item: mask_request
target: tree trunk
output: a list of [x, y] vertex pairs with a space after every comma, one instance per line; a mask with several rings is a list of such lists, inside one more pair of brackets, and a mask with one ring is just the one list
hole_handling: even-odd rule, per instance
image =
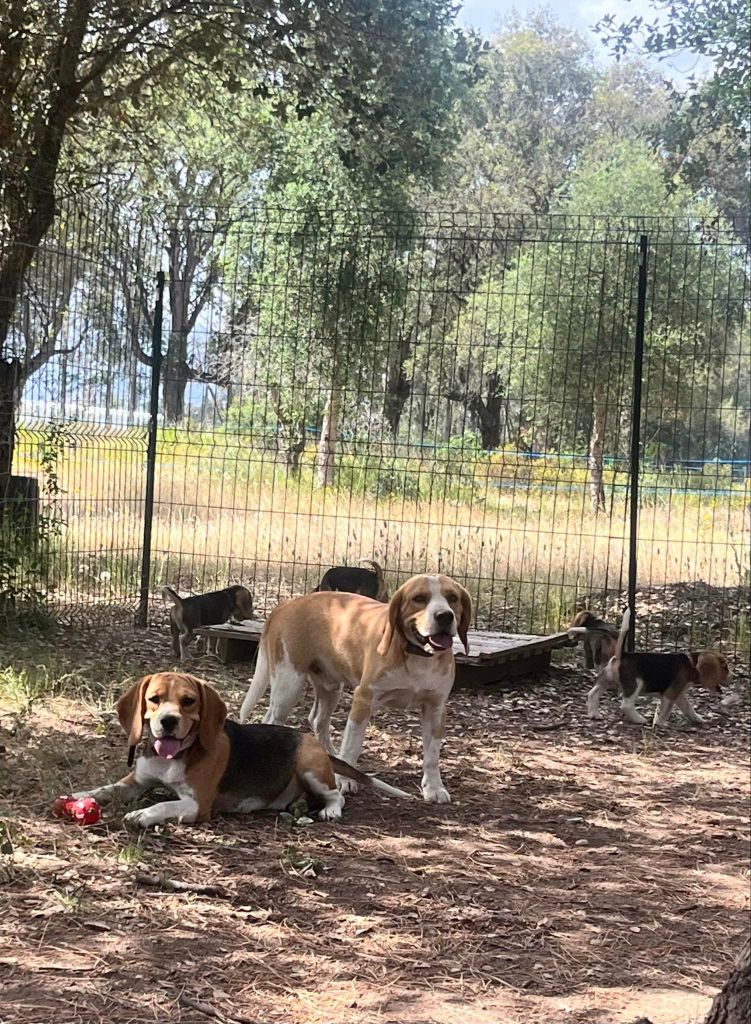
[[601, 383], [596, 379], [594, 389], [592, 423], [588, 460], [590, 481], [590, 494], [592, 509], [595, 514], [605, 509], [605, 496], [603, 476], [603, 455], [606, 414], [605, 398]]
[[[6, 249], [7, 254], [0, 262], [0, 495], [4, 492], [7, 479], [11, 473], [15, 439], [16, 407], [20, 400], [22, 363], [17, 357], [3, 358], [2, 353], [16, 310], [26, 271], [36, 254], [40, 243], [53, 221], [55, 205], [53, 195], [40, 189], [32, 188], [28, 200], [30, 209], [28, 215], [9, 209], [9, 238]], [[19, 207], [23, 205], [23, 200], [19, 198]]]
[[171, 424], [179, 423], [183, 419], [185, 408], [185, 394], [190, 375], [190, 371], [187, 362], [187, 337], [183, 332], [174, 330], [170, 334], [164, 368], [164, 375], [163, 388], [165, 417], [167, 422]]
[[305, 448], [305, 433], [304, 422], [301, 421], [298, 425], [297, 435], [294, 439], [290, 438], [286, 447], [285, 456], [286, 464], [289, 471], [295, 475], [299, 472], [301, 456]]
[[397, 440], [401, 418], [412, 391], [412, 384], [405, 371], [405, 363], [411, 352], [410, 334], [405, 334], [391, 350], [389, 356], [387, 369], [386, 390], [383, 407], [383, 415], [390, 428], [393, 439]]
[[316, 470], [317, 486], [322, 487], [333, 486], [335, 479], [335, 449], [338, 438], [340, 406], [340, 396], [336, 387], [332, 386], [326, 405], [316, 461]]
[[504, 390], [499, 375], [491, 372], [487, 377], [487, 397], [483, 400], [479, 399], [472, 405], [472, 410], [477, 416], [482, 445], [485, 450], [494, 450], [501, 447], [504, 403]]
[[745, 940], [737, 957], [732, 972], [715, 998], [704, 1024], [747, 1024], [751, 1019], [751, 934]]
[[16, 415], [17, 405], [20, 398], [20, 384], [22, 377], [20, 360], [12, 358], [10, 359], [0, 359], [0, 507], [2, 507], [12, 469], [13, 458], [16, 436]]

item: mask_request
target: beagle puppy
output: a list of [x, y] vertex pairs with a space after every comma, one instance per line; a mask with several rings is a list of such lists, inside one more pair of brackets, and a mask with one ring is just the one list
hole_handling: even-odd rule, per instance
[[265, 809], [283, 809], [303, 795], [323, 806], [318, 815], [323, 820], [340, 819], [345, 800], [336, 786], [334, 771], [387, 795], [409, 797], [407, 793], [368, 775], [329, 755], [312, 735], [279, 726], [264, 725], [244, 726], [226, 719], [227, 709], [216, 691], [195, 676], [164, 671], [140, 679], [120, 699], [117, 705], [118, 718], [129, 739], [131, 754], [144, 743], [133, 770], [119, 782], [73, 795], [77, 799], [88, 795], [103, 803], [116, 796], [127, 801], [154, 787], [168, 787], [178, 798], [125, 814], [124, 823], [129, 827], [146, 828], [171, 820], [198, 822], [208, 820], [215, 812], [248, 812]]
[[581, 610], [575, 616], [568, 628], [568, 635], [572, 640], [577, 641], [581, 640], [584, 649], [586, 669], [593, 669], [604, 665], [614, 656], [618, 628], [598, 618], [589, 610]]
[[361, 559], [362, 564], [369, 565], [370, 569], [357, 567], [337, 566], [330, 569], [323, 576], [315, 592], [330, 591], [338, 591], [359, 594], [366, 596], [383, 603], [388, 603], [389, 595], [382, 568], [378, 562], [366, 559]]
[[674, 705], [678, 707], [689, 721], [702, 726], [705, 721], [696, 713], [686, 694], [692, 684], [700, 685], [719, 694], [729, 677], [727, 660], [711, 652], [695, 652], [690, 654], [623, 652], [630, 621], [630, 609], [626, 609], [616, 643], [614, 655], [600, 673], [587, 697], [588, 718], [600, 718], [599, 703], [601, 696], [614, 685], [618, 686], [622, 695], [622, 708], [627, 719], [634, 724], [647, 725], [647, 720], [636, 710], [635, 701], [642, 694], [660, 696], [660, 703], [655, 709], [653, 725], [666, 725]]
[[189, 647], [193, 639], [195, 629], [202, 626], [221, 624], [233, 619], [237, 621], [253, 618], [253, 599], [249, 590], [241, 585], [235, 585], [222, 590], [185, 598], [180, 597], [175, 590], [169, 587], [162, 588], [162, 600], [171, 602], [173, 606], [170, 610], [170, 626], [173, 654], [181, 660], [185, 659]]
[[[373, 710], [379, 706], [419, 709], [422, 719], [423, 761], [422, 790], [426, 802], [449, 803], [450, 796], [441, 779], [439, 763], [441, 741], [445, 723], [445, 704], [455, 679], [453, 644], [457, 635], [468, 652], [467, 635], [471, 619], [471, 598], [465, 589], [446, 575], [417, 575], [406, 582], [386, 605], [360, 595], [334, 592], [315, 593], [283, 603], [272, 612], [262, 632], [255, 672], [241, 709], [241, 721], [246, 721], [265, 691], [270, 687], [270, 705], [263, 722], [282, 724], [303, 695], [308, 680], [314, 688], [314, 704], [308, 720], [325, 750], [332, 751], [330, 722], [345, 684], [354, 689], [354, 697], [338, 756], [353, 766], [361, 754], [364, 735]], [[349, 778], [338, 780], [342, 792], [356, 791], [356, 781]]]

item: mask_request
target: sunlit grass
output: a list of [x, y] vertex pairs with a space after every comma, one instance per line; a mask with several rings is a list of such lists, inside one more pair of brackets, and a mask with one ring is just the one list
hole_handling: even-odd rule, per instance
[[[299, 475], [290, 475], [279, 453], [228, 442], [224, 435], [201, 436], [196, 442], [163, 437], [158, 465], [152, 547], [152, 589], [168, 584], [198, 591], [241, 579], [255, 587], [260, 612], [268, 611], [281, 595], [315, 587], [323, 567], [374, 557], [386, 567], [390, 587], [416, 571], [444, 571], [466, 581], [478, 602], [480, 617], [541, 630], [555, 628], [569, 617], [578, 597], [621, 594], [627, 584], [628, 520], [626, 477], [607, 472], [608, 510], [596, 517], [590, 510], [585, 471], [548, 458], [532, 466], [514, 453], [498, 453], [489, 459], [473, 453], [437, 460], [434, 453], [422, 460], [409, 453], [399, 460], [350, 455], [342, 457], [338, 488], [315, 488], [312, 451], [306, 451]], [[62, 491], [59, 508], [66, 527], [53, 543], [52, 578], [58, 600], [133, 601], [140, 575], [146, 465], [143, 434], [79, 436], [57, 467]], [[715, 488], [688, 490], [668, 474], [644, 485], [638, 548], [640, 586], [700, 581], [719, 587], [746, 586], [751, 578], [748, 504], [751, 497], [749, 486], [718, 477]], [[19, 449], [18, 472], [35, 473], [35, 446], [30, 438]]]

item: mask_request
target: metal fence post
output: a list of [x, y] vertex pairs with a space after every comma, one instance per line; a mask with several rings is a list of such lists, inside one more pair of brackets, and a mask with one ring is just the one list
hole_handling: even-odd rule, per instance
[[633, 651], [635, 631], [635, 603], [637, 582], [638, 560], [637, 548], [638, 542], [639, 481], [640, 461], [642, 389], [647, 281], [648, 236], [641, 234], [639, 244], [639, 265], [632, 396], [632, 420], [630, 462], [630, 522], [629, 545], [628, 594], [628, 606], [631, 612], [631, 616], [628, 640], [628, 649]]
[[156, 296], [152, 332], [152, 369], [150, 391], [150, 413], [147, 450], [146, 486], [144, 506], [144, 519], [141, 578], [139, 603], [136, 618], [136, 625], [146, 626], [148, 622], [148, 610], [151, 564], [151, 546], [154, 505], [160, 381], [161, 377], [162, 347], [163, 296], [165, 281], [164, 271], [159, 271], [156, 276]]

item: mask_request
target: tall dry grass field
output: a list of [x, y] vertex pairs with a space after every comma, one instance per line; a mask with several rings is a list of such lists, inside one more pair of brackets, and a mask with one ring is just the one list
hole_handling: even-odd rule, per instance
[[[596, 516], [590, 511], [585, 472], [548, 457], [532, 468], [513, 455], [454, 458], [341, 456], [338, 487], [321, 490], [314, 486], [313, 452], [306, 453], [299, 475], [288, 474], [282, 454], [218, 434], [183, 440], [165, 434], [159, 444], [152, 550], [152, 589], [155, 597], [165, 583], [195, 592], [241, 580], [252, 586], [262, 614], [284, 596], [312, 589], [326, 567], [373, 557], [386, 568], [389, 586], [418, 571], [444, 571], [466, 582], [475, 597], [479, 624], [533, 632], [554, 630], [569, 619], [578, 602], [587, 601], [610, 612], [620, 604], [627, 580], [628, 548], [627, 478], [611, 473], [608, 479], [608, 510]], [[142, 432], [90, 432], [72, 438], [55, 465], [61, 491], [58, 505], [63, 527], [51, 550], [50, 579], [57, 601], [134, 604], [140, 577], [146, 468], [145, 437]], [[638, 550], [639, 586], [645, 591], [682, 585], [744, 594], [751, 578], [749, 519], [750, 485], [718, 477], [690, 481], [662, 474], [643, 478]], [[27, 432], [22, 438], [15, 472], [39, 476], [39, 436]]]

